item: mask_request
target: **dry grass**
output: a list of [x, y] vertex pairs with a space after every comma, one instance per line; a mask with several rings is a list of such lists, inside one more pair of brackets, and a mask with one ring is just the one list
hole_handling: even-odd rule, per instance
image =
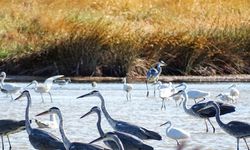
[[[250, 40], [250, 2], [247, 0], [210, 0], [206, 1], [192, 0], [181, 0], [175, 1], [167, 0], [108, 0], [104, 1], [82, 0], [76, 0], [72, 1], [66, 0], [41, 0], [37, 1], [33, 0], [22, 1], [22, 0], [13, 1], [1, 0], [0, 5], [0, 58], [2, 58], [1, 68], [11, 73], [39, 75], [45, 75], [61, 73], [68, 75], [88, 75], [119, 76], [143, 74], [150, 64], [160, 58], [164, 59], [169, 65], [162, 72], [166, 74], [177, 74], [184, 75], [188, 74], [199, 75], [249, 73]], [[35, 64], [30, 65], [31, 62]]]

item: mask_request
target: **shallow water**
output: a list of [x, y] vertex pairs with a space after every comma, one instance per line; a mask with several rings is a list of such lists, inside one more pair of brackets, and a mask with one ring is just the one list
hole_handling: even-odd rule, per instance
[[[190, 149], [199, 148], [203, 150], [232, 150], [236, 149], [236, 139], [222, 131], [214, 119], [210, 119], [216, 128], [216, 132], [214, 135], [209, 125], [210, 132], [205, 133], [205, 128], [204, 121], [187, 115], [183, 110], [182, 107], [176, 107], [174, 101], [172, 100], [166, 102], [167, 110], [161, 110], [161, 99], [157, 97], [153, 97], [153, 86], [150, 86], [150, 97], [146, 98], [146, 89], [145, 84], [132, 84], [134, 88], [132, 92], [132, 101], [127, 101], [123, 89], [123, 84], [113, 83], [115, 84], [103, 84], [99, 83], [95, 89], [100, 91], [106, 101], [106, 107], [108, 111], [113, 118], [136, 124], [158, 132], [162, 135], [163, 139], [162, 141], [146, 141], [144, 142], [152, 146], [157, 150], [176, 150], [176, 142], [173, 140], [166, 137], [165, 132], [165, 127], [159, 127], [159, 125], [169, 120], [170, 120], [175, 127], [181, 128], [191, 133], [191, 138], [186, 141], [186, 149]], [[61, 88], [55, 84], [51, 92], [54, 102], [50, 103], [49, 95], [45, 94], [44, 93], [45, 103], [41, 103], [41, 98], [39, 94], [31, 90], [32, 102], [32, 106], [30, 110], [30, 118], [35, 118], [35, 115], [53, 106], [60, 108], [63, 114], [65, 130], [68, 137], [71, 141], [89, 142], [100, 136], [96, 127], [97, 116], [94, 114], [80, 120], [79, 118], [88, 111], [95, 105], [100, 106], [100, 100], [96, 97], [92, 97], [80, 99], [76, 99], [76, 97], [87, 93], [93, 90], [90, 84], [70, 84]], [[223, 122], [228, 122], [232, 120], [238, 120], [245, 121], [250, 123], [249, 95], [250, 83], [236, 83], [240, 93], [240, 97], [237, 103], [233, 104], [236, 106], [236, 112], [222, 116]], [[26, 106], [26, 100], [10, 102], [10, 97], [6, 97], [6, 95], [0, 92], [0, 104], [1, 106], [0, 119], [24, 119], [24, 115]], [[203, 83], [201, 84], [188, 84], [190, 89], [194, 88], [211, 92], [210, 100], [215, 100], [215, 96], [222, 92], [227, 92], [228, 88], [232, 83]], [[33, 149], [29, 142], [26, 131], [24, 131], [10, 136], [13, 150], [31, 150]], [[102, 122], [102, 127], [105, 132], [112, 130], [103, 115]], [[60, 137], [58, 129], [46, 129], [59, 137]], [[245, 144], [242, 139], [240, 142], [240, 149], [247, 149]], [[41, 119], [48, 120], [49, 116], [42, 116], [37, 119]], [[24, 87], [28, 83], [17, 83], [18, 86]], [[6, 149], [8, 146], [8, 141], [4, 137]], [[101, 142], [98, 142], [97, 145], [105, 145]], [[31, 127], [37, 127], [34, 122]], [[190, 105], [194, 102], [190, 100]]]

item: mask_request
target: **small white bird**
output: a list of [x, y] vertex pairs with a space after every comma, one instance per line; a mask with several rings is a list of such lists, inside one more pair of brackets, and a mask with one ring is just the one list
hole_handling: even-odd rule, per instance
[[42, 121], [35, 119], [35, 121], [39, 128], [50, 128], [54, 129], [59, 127], [58, 120], [57, 122], [56, 115], [54, 114], [50, 114], [50, 120], [46, 121]]
[[131, 84], [127, 84], [126, 80], [126, 76], [124, 79], [123, 77], [123, 82], [124, 82], [123, 86], [123, 90], [127, 93], [126, 94], [127, 101], [133, 99], [130, 97], [132, 97], [130, 92], [132, 91], [133, 87]]
[[167, 137], [171, 138], [172, 139], [176, 140], [177, 144], [177, 146], [180, 145], [179, 141], [177, 140], [190, 138], [190, 133], [187, 133], [189, 132], [182, 130], [184, 129], [175, 128], [173, 127], [170, 121], [168, 121], [159, 126], [168, 125], [166, 124], [170, 125], [166, 128], [166, 133]]
[[21, 92], [19, 91], [23, 88], [17, 86], [13, 84], [5, 83], [4, 81], [6, 78], [6, 74], [5, 72], [1, 72], [0, 76], [2, 76], [1, 83], [1, 90], [2, 92], [10, 95], [12, 100], [13, 100], [12, 94], [17, 94], [15, 93]]
[[65, 75], [55, 75], [57, 76], [53, 76], [49, 78], [48, 78], [43, 82], [45, 83], [39, 83], [35, 80], [33, 80], [30, 84], [25, 87], [27, 87], [33, 84], [36, 86], [34, 88], [35, 92], [36, 92], [41, 94], [42, 101], [43, 103], [44, 101], [43, 96], [42, 94], [44, 93], [48, 93], [50, 96], [51, 102], [53, 102], [52, 97], [50, 91], [52, 87], [53, 83], [54, 80], [60, 78], [64, 76]]
[[91, 84], [92, 88], [94, 88], [98, 85], [97, 84], [94, 80]]
[[219, 99], [223, 101], [228, 101], [235, 102], [234, 96], [233, 98], [230, 94], [231, 93], [221, 93], [215, 97], [221, 98]]
[[186, 83], [182, 83], [178, 86], [176, 87], [184, 86], [184, 89], [183, 90], [187, 90], [187, 92], [188, 96], [188, 98], [193, 99], [195, 102], [196, 104], [196, 100], [199, 99], [205, 99], [203, 98], [208, 97], [210, 96], [210, 92], [202, 91], [203, 90], [192, 89], [188, 90], [187, 89], [187, 87], [188, 87]]
[[162, 100], [162, 104], [161, 109], [166, 109], [165, 102], [165, 100], [168, 100], [172, 94], [173, 95], [175, 92], [175, 88], [173, 87], [171, 82], [170, 82], [167, 84], [162, 84], [162, 83], [161, 81], [157, 81], [157, 84], [159, 84], [158, 87], [159, 92], [159, 96]]
[[238, 89], [236, 88], [236, 84], [233, 84], [233, 85], [229, 87], [230, 91], [230, 96], [234, 97], [235, 101], [238, 97], [239, 98], [240, 93]]

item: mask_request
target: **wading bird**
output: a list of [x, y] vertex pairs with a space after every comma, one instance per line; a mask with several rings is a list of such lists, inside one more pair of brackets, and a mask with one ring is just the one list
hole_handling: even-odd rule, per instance
[[231, 96], [234, 98], [234, 102], [238, 101], [237, 100], [237, 98], [239, 98], [240, 93], [238, 89], [236, 88], [236, 84], [233, 84], [233, 85], [229, 87], [230, 91], [230, 96]]
[[[213, 129], [213, 134], [215, 131], [215, 129], [211, 122], [209, 118], [211, 117], [215, 117], [216, 111], [212, 108], [203, 109], [202, 111], [198, 111], [201, 109], [205, 107], [207, 103], [207, 102], [202, 103], [198, 103], [194, 104], [191, 108], [187, 108], [187, 103], [189, 98], [188, 97], [186, 90], [181, 90], [174, 94], [175, 95], [179, 94], [183, 95], [184, 99], [183, 106], [184, 111], [188, 114], [195, 117], [199, 118], [203, 118], [205, 122], [206, 128], [206, 132], [208, 132], [208, 128], [206, 120], [209, 122]], [[218, 102], [217, 103], [221, 110], [220, 115], [222, 115], [233, 112], [235, 111], [235, 107], [231, 105], [226, 104]]]
[[39, 128], [58, 128], [59, 126], [57, 121], [56, 116], [55, 114], [50, 114], [50, 119], [47, 121], [42, 121], [35, 119], [35, 121]]
[[27, 86], [25, 87], [27, 87], [33, 84], [35, 85], [35, 89], [34, 87], [35, 92], [40, 93], [41, 95], [42, 101], [43, 103], [44, 101], [43, 96], [42, 94], [44, 93], [48, 93], [50, 97], [51, 101], [52, 102], [53, 102], [52, 97], [50, 91], [52, 87], [53, 83], [54, 80], [60, 78], [64, 76], [65, 75], [55, 75], [57, 76], [53, 76], [49, 78], [48, 78], [43, 82], [45, 83], [39, 83], [35, 80], [34, 80]]
[[239, 140], [242, 139], [243, 139], [246, 144], [248, 150], [249, 150], [248, 143], [247, 145], [246, 138], [249, 137], [250, 137], [250, 124], [245, 122], [237, 121], [232, 121], [226, 124], [221, 121], [219, 113], [221, 115], [220, 108], [217, 103], [213, 102], [214, 101], [209, 101], [204, 108], [199, 111], [201, 111], [212, 106], [215, 109], [216, 113], [216, 120], [218, 124], [224, 131], [230, 135], [235, 137], [237, 140], [237, 150], [239, 150]]
[[162, 104], [161, 109], [166, 109], [165, 102], [167, 100], [169, 100], [170, 96], [174, 94], [175, 92], [176, 94], [175, 88], [173, 87], [171, 82], [168, 83], [170, 84], [163, 84], [161, 83], [163, 82], [159, 81], [156, 83], [158, 84], [159, 96], [162, 100]]
[[[141, 141], [133, 136], [129, 134], [117, 131], [112, 132], [112, 133], [118, 136], [118, 137], [121, 141], [123, 145], [125, 150], [153, 150], [153, 147], [150, 146], [145, 144]], [[101, 124], [101, 111], [99, 107], [95, 106], [91, 108], [91, 110], [81, 117], [82, 118], [83, 118], [93, 113], [96, 113], [98, 117], [97, 126], [98, 131], [101, 137], [105, 136], [105, 134], [102, 129]], [[114, 143], [112, 142], [114, 141], [105, 140], [104, 143], [109, 147], [116, 150], [117, 149], [118, 149], [117, 145]]]
[[98, 96], [101, 101], [101, 108], [104, 115], [111, 126], [114, 130], [124, 132], [136, 136], [141, 139], [145, 140], [152, 139], [157, 140], [161, 140], [162, 138], [159, 134], [153, 131], [148, 130], [142, 127], [129, 123], [122, 121], [116, 120], [111, 117], [107, 111], [105, 106], [105, 102], [103, 97], [100, 93], [99, 91], [95, 91], [95, 90], [87, 94], [78, 97], [76, 98], [81, 98], [91, 96]]
[[43, 112], [36, 115], [36, 116], [47, 115], [45, 114], [50, 114], [52, 113], [57, 115], [59, 119], [59, 127], [60, 133], [62, 137], [63, 143], [66, 149], [67, 150], [107, 150], [104, 148], [100, 147], [96, 145], [93, 145], [84, 143], [76, 142], [70, 142], [70, 140], [66, 137], [63, 127], [63, 120], [61, 112], [59, 108], [55, 107], [52, 107], [48, 110]]
[[[156, 83], [157, 82], [162, 71], [162, 67], [161, 69], [162, 66], [166, 66], [166, 63], [163, 61], [159, 61], [161, 62], [156, 63], [156, 69], [154, 66], [149, 69], [146, 75], [146, 81], [147, 95], [146, 94], [147, 98], [149, 95], [148, 82], [151, 82]], [[155, 95], [155, 84], [154, 85], [154, 97]]]
[[234, 102], [235, 101], [234, 98], [235, 97], [233, 97], [228, 93], [220, 93], [220, 94], [215, 97], [217, 97], [221, 99], [219, 100], [225, 101], [229, 101]]
[[112, 141], [116, 144], [117, 148], [118, 149], [112, 149], [115, 150], [125, 150], [122, 143], [116, 134], [112, 132], [108, 132], [106, 133], [102, 136], [96, 139], [91, 142], [90, 143], [90, 144], [96, 142], [101, 141], [99, 140], [108, 141]]
[[188, 87], [186, 83], [182, 83], [175, 88], [177, 88], [183, 86], [184, 86], [184, 89], [182, 90], [187, 90], [187, 92], [188, 98], [193, 99], [196, 104], [196, 102], [197, 99], [202, 99], [206, 97], [209, 97], [210, 96], [210, 92], [202, 91], [203, 90], [192, 89], [188, 90]]
[[173, 127], [170, 121], [168, 121], [164, 123], [159, 126], [168, 125], [169, 125], [166, 129], [166, 133], [167, 137], [168, 137], [175, 140], [177, 142], [177, 146], [180, 145], [179, 141], [177, 140], [190, 138], [190, 133], [189, 133], [186, 131], [185, 131], [182, 129], [177, 128]]
[[12, 134], [17, 133], [21, 131], [25, 130], [25, 120], [17, 121], [18, 120], [3, 119], [5, 120], [0, 120], [0, 132], [2, 144], [2, 149], [4, 149], [4, 145], [3, 136], [7, 136], [8, 141], [9, 145], [9, 149], [11, 149], [11, 144], [9, 139], [9, 135]]
[[91, 84], [92, 88], [94, 88], [98, 85], [97, 84], [94, 80]]
[[13, 84], [5, 83], [4, 81], [6, 78], [6, 74], [5, 72], [1, 72], [0, 76], [2, 76], [1, 83], [1, 90], [2, 92], [10, 95], [12, 100], [13, 100], [13, 98], [12, 94], [16, 94], [16, 93], [20, 92], [21, 88], [22, 87], [19, 87]]
[[31, 144], [35, 149], [44, 150], [65, 150], [64, 146], [60, 139], [50, 133], [46, 132], [47, 131], [32, 128], [30, 124], [29, 117], [29, 109], [31, 102], [31, 98], [29, 93], [26, 89], [25, 91], [23, 91], [21, 95], [14, 100], [16, 100], [20, 99], [20, 98], [25, 96], [27, 99], [27, 104], [25, 114], [25, 127], [29, 137], [29, 140]]
[[133, 88], [134, 87], [130, 84], [127, 84], [126, 80], [126, 76], [124, 79], [123, 77], [123, 83], [124, 81], [123, 87], [123, 89], [126, 93], [127, 102], [129, 100], [131, 100], [131, 92]]

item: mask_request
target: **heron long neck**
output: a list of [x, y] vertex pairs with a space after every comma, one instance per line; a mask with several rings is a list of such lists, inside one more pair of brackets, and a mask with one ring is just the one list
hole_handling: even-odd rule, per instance
[[104, 98], [103, 98], [101, 94], [99, 94], [99, 98], [101, 99], [101, 108], [104, 115], [108, 121], [111, 126], [113, 127], [114, 123], [114, 119], [110, 116], [106, 109], [105, 104]]
[[216, 119], [216, 120], [220, 127], [223, 128], [227, 125], [223, 123], [220, 118], [220, 109], [218, 105], [216, 104], [211, 105], [215, 108], [216, 112], [216, 117], [215, 115]]
[[187, 106], [188, 96], [186, 90], [183, 95], [184, 95], [183, 108], [186, 113], [191, 114], [192, 113], [190, 109], [187, 108]]
[[166, 128], [167, 131], [171, 129], [172, 127], [172, 126], [171, 122], [167, 123], [170, 125]]
[[54, 114], [50, 114], [50, 121], [55, 122], [56, 122], [56, 116]]
[[63, 127], [63, 120], [61, 112], [57, 112], [57, 113], [59, 120], [59, 129], [62, 137], [63, 143], [67, 150], [70, 148], [71, 143], [67, 137], [66, 137]]
[[101, 127], [101, 112], [99, 111], [97, 112], [96, 112], [98, 117], [97, 126], [97, 128], [99, 132], [100, 136], [104, 136], [104, 133]]
[[3, 78], [1, 80], [1, 86], [5, 85], [4, 84], [4, 81], [6, 77], [6, 74], [3, 74]]
[[157, 65], [158, 75], [160, 75], [162, 71], [161, 65], [160, 67], [160, 64]]
[[27, 133], [30, 135], [31, 133], [32, 128], [31, 127], [29, 117], [29, 110], [31, 102], [31, 98], [29, 93], [26, 94], [27, 99], [27, 103], [25, 115], [25, 125]]

